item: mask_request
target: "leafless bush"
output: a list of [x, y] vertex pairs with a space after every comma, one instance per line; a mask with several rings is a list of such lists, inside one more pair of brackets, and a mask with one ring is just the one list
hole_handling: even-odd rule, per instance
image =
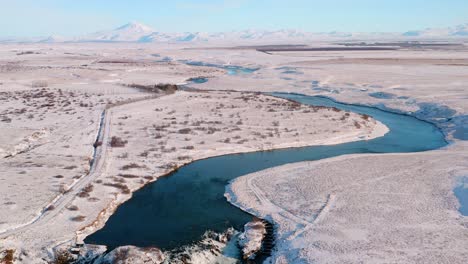
[[39, 52], [29, 51], [21, 51], [23, 52], [18, 52], [16, 55], [20, 56], [23, 55], [40, 54]]
[[3, 258], [0, 259], [0, 263], [5, 264], [13, 264], [15, 259], [14, 260], [14, 256], [15, 250], [13, 249], [6, 249]]
[[168, 153], [177, 151], [176, 150], [176, 148], [175, 147], [169, 148], [168, 149], [164, 147], [162, 147], [161, 150], [163, 153]]
[[189, 156], [180, 156], [179, 155], [178, 160], [182, 160], [180, 161], [185, 160], [189, 160], [192, 158]]
[[358, 123], [360, 122], [354, 121], [354, 126], [358, 129], [362, 128], [361, 127], [361, 124]]
[[135, 163], [131, 163], [126, 165], [125, 165], [120, 169], [123, 170], [135, 169], [140, 168], [145, 168], [145, 166], [143, 165], [139, 165]]
[[188, 150], [192, 150], [196, 147], [192, 146], [186, 146], [182, 148]]
[[89, 197], [90, 195], [89, 193], [93, 191], [94, 187], [92, 184], [89, 184], [83, 188], [77, 195], [78, 197], [83, 198]]
[[178, 91], [178, 86], [174, 84], [162, 84], [148, 85], [134, 84], [135, 83], [127, 85], [126, 86], [143, 90], [150, 92], [154, 92], [158, 93], [161, 92], [170, 93], [174, 93], [177, 89]]
[[339, 119], [342, 121], [346, 120], [350, 115], [350, 113], [346, 113]]
[[241, 139], [243, 140], [239, 140], [239, 141], [235, 143], [239, 144], [243, 144], [249, 141], [247, 140], [249, 139]]
[[369, 121], [370, 117], [369, 115], [365, 114], [361, 114], [362, 119], [367, 120], [365, 121]]
[[178, 130], [178, 133], [181, 134], [188, 134], [192, 131], [191, 130], [190, 128], [185, 128]]
[[177, 170], [178, 168], [177, 164], [173, 163], [169, 163], [159, 166], [159, 168], [169, 170]]
[[208, 127], [207, 132], [207, 134], [213, 134], [218, 131], [221, 131], [221, 129], [216, 128], [212, 127]]
[[139, 178], [139, 176], [131, 174], [118, 174], [118, 176], [125, 178]]
[[129, 142], [127, 141], [115, 136], [114, 135], [111, 139], [110, 146], [113, 147], [125, 147], [125, 145]]
[[123, 194], [129, 194], [130, 192], [130, 190], [127, 185], [120, 183], [104, 183], [105, 186], [108, 186], [113, 187], [119, 189], [120, 189]]
[[70, 253], [68, 251], [64, 250], [60, 250], [60, 251], [55, 252], [54, 259], [49, 263], [52, 264], [70, 264], [74, 262], [74, 260]]
[[82, 215], [78, 215], [80, 216], [76, 216], [69, 219], [73, 221], [76, 222], [82, 222], [84, 221], [86, 217]]
[[72, 211], [78, 211], [79, 209], [76, 205], [72, 205], [66, 208], [69, 210]]

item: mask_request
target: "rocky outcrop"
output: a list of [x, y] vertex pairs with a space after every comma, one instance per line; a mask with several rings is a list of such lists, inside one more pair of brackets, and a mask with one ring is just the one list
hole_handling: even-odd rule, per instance
[[159, 264], [163, 263], [165, 259], [165, 255], [160, 249], [156, 248], [141, 248], [133, 246], [123, 246], [115, 249], [98, 260], [94, 263], [101, 264], [105, 264], [109, 263], [116, 264], [131, 264], [140, 263], [155, 264]]
[[261, 250], [263, 240], [267, 232], [266, 227], [264, 222], [259, 219], [255, 219], [244, 226], [244, 231], [239, 237], [238, 243], [241, 248], [244, 259], [254, 259], [259, 251]]

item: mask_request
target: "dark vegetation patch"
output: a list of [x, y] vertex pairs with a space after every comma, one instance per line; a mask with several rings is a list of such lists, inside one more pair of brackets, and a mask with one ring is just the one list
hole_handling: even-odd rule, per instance
[[88, 185], [84, 187], [81, 191], [82, 192], [80, 192], [76, 195], [81, 198], [86, 198], [90, 196], [90, 194], [89, 193], [93, 191], [94, 187], [92, 184], [88, 184]]
[[140, 176], [135, 175], [131, 174], [118, 174], [118, 176], [125, 178], [139, 178]]
[[135, 163], [132, 163], [122, 166], [121, 170], [137, 169], [140, 168], [145, 168], [147, 167], [143, 165], [139, 165]]
[[179, 87], [177, 85], [173, 84], [164, 84], [144, 85], [132, 83], [133, 84], [129, 84], [125, 85], [125, 86], [138, 89], [146, 92], [159, 93], [173, 93], [179, 89]]
[[5, 264], [13, 264], [15, 259], [14, 256], [15, 250], [13, 249], [8, 249], [4, 251], [4, 255], [3, 258], [0, 259], [0, 263]]
[[129, 194], [130, 192], [130, 190], [127, 185], [126, 185], [122, 183], [104, 183], [103, 185], [116, 188], [120, 190], [123, 194]]
[[83, 222], [86, 218], [86, 217], [82, 215], [78, 215], [80, 216], [76, 216], [69, 219], [72, 221], [77, 222]]
[[111, 138], [110, 145], [112, 147], [117, 148], [121, 147], [125, 147], [125, 146], [128, 142], [129, 141], [124, 140], [119, 137], [114, 136]]
[[54, 257], [50, 263], [51, 264], [70, 264], [74, 262], [74, 258], [72, 256], [68, 251], [64, 250], [56, 251]]

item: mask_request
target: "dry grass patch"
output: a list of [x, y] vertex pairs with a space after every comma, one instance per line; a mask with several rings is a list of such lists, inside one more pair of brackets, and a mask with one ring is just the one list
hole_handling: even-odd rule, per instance
[[14, 256], [15, 250], [13, 249], [7, 249], [3, 254], [5, 255], [0, 259], [0, 263], [3, 264], [13, 264], [15, 259]]

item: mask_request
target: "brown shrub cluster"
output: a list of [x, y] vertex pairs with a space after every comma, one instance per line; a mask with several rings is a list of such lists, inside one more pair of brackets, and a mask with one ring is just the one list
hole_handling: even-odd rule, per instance
[[125, 145], [129, 142], [125, 140], [124, 140], [119, 137], [113, 136], [111, 139], [110, 146], [113, 147], [117, 148], [118, 147], [125, 147]]

